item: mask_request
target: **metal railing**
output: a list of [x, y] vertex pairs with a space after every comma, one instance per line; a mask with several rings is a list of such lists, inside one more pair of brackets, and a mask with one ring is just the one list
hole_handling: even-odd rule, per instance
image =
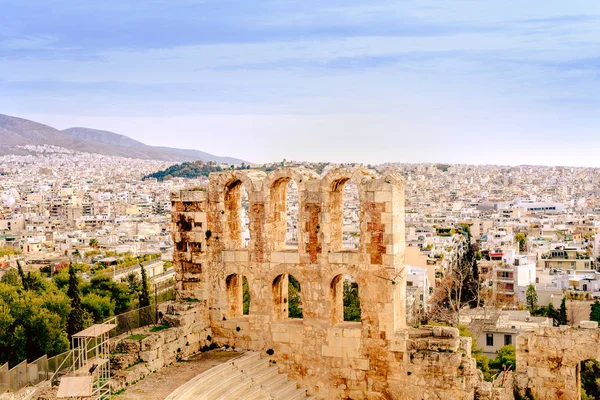
[[[27, 386], [32, 386], [49, 379], [53, 383], [72, 369], [74, 364], [73, 349], [49, 358], [45, 355], [30, 363], [25, 360], [10, 370], [8, 362], [0, 367], [0, 395], [7, 392], [16, 392]], [[176, 293], [173, 282], [164, 282], [152, 287], [155, 294], [150, 296], [154, 303], [149, 306], [130, 311], [107, 319], [105, 323], [116, 323], [118, 327], [111, 332], [111, 338], [134, 330], [138, 328], [159, 323], [158, 305], [163, 302], [176, 299]]]
[[48, 379], [49, 375], [48, 364], [48, 360], [45, 355], [30, 363], [24, 361], [11, 369], [8, 368], [8, 363], [1, 367], [0, 368], [0, 394], [7, 392], [17, 392], [27, 386], [31, 386]]

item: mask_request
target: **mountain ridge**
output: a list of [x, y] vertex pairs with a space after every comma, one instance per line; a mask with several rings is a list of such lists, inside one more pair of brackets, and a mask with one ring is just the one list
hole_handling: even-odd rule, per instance
[[22, 118], [0, 114], [0, 155], [7, 154], [23, 154], [27, 151], [18, 146], [35, 145], [54, 145], [75, 151], [142, 159], [149, 159], [163, 161], [181, 162], [194, 161], [214, 161], [218, 163], [241, 164], [244, 160], [231, 157], [223, 157], [204, 152], [198, 150], [174, 148], [148, 145], [124, 135], [108, 131], [82, 127], [69, 128], [62, 131], [47, 125]]

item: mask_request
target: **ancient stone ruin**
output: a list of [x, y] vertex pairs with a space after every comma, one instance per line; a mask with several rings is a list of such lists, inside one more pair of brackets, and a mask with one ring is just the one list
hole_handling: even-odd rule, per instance
[[[512, 398], [512, 386], [500, 388], [484, 383], [471, 355], [471, 338], [459, 337], [457, 329], [441, 327], [407, 328], [405, 308], [406, 279], [404, 265], [405, 237], [404, 210], [404, 179], [396, 174], [380, 175], [374, 171], [361, 167], [334, 169], [321, 176], [310, 170], [299, 168], [283, 168], [267, 174], [261, 171], [234, 171], [211, 174], [208, 186], [172, 193], [177, 288], [180, 297], [197, 299], [202, 315], [209, 323], [215, 343], [267, 353], [280, 369], [308, 389], [309, 393], [325, 399], [447, 399]], [[343, 189], [350, 179], [357, 185], [360, 204], [360, 232], [357, 249], [348, 249], [343, 246]], [[297, 245], [286, 245], [286, 191], [290, 180], [295, 180], [298, 190]], [[349, 276], [357, 286], [360, 303], [360, 322], [343, 321], [343, 281]], [[300, 284], [302, 318], [290, 318], [288, 284], [292, 276]], [[242, 184], [247, 192], [250, 239], [246, 247], [242, 236]], [[243, 282], [249, 287], [250, 305], [246, 316], [243, 307]]]

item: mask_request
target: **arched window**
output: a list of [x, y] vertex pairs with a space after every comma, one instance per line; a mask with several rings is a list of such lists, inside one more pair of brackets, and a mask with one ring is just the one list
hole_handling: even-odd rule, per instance
[[361, 322], [361, 312], [360, 301], [357, 282], [353, 278], [352, 276], [340, 274], [335, 277], [331, 283], [332, 305], [332, 322], [335, 324], [343, 322]]
[[226, 279], [227, 305], [227, 310], [226, 317], [229, 319], [237, 318], [249, 314], [250, 304], [250, 293], [247, 277], [237, 274], [231, 274]]
[[290, 180], [287, 186], [286, 195], [286, 224], [287, 228], [286, 235], [285, 246], [291, 248], [298, 248], [298, 219], [299, 203], [298, 188], [296, 183], [294, 180]]
[[274, 315], [275, 319], [280, 320], [289, 318], [294, 319], [303, 318], [303, 309], [302, 299], [301, 286], [298, 280], [293, 275], [283, 274], [276, 277], [273, 283]]
[[274, 228], [273, 233], [274, 250], [280, 250], [286, 248], [297, 248], [298, 244], [298, 190], [296, 182], [290, 178], [286, 177], [278, 179], [274, 182], [271, 188], [271, 201], [272, 207]]
[[330, 208], [331, 218], [331, 246], [333, 251], [337, 251], [345, 249], [358, 249], [360, 241], [360, 201], [358, 187], [353, 181], [347, 178], [343, 178], [334, 182], [332, 187]]
[[225, 189], [225, 212], [227, 216], [227, 221], [228, 241], [234, 244], [235, 248], [247, 248], [250, 240], [249, 223], [249, 205], [248, 194], [244, 185], [240, 180], [235, 180], [227, 185]]

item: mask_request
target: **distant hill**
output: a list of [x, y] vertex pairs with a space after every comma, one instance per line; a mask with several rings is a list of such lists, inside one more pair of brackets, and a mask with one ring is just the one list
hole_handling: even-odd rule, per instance
[[[150, 178], [155, 178], [159, 181], [163, 181], [163, 180], [177, 177], [182, 178], [197, 178], [201, 176], [209, 177], [209, 173], [225, 171], [219, 165], [213, 162], [206, 163], [201, 161], [196, 161], [194, 162], [187, 162], [180, 164], [173, 165], [163, 170], [144, 176], [143, 180]], [[234, 169], [249, 169], [249, 167], [243, 164]]]
[[78, 139], [89, 140], [106, 144], [116, 145], [126, 147], [147, 146], [143, 143], [125, 136], [115, 133], [109, 131], [99, 130], [81, 127], [74, 127], [61, 131], [67, 134]]
[[[226, 170], [230, 170], [231, 168], [224, 169], [214, 162], [207, 163], [200, 161], [195, 162], [185, 162], [181, 164], [173, 165], [163, 170], [144, 176], [143, 180], [151, 178], [155, 178], [160, 181], [167, 180], [171, 178], [197, 178], [201, 176], [208, 177], [210, 173], [219, 172]], [[312, 169], [319, 174], [322, 174], [326, 167], [331, 164], [319, 162], [315, 163], [284, 163], [279, 162], [252, 166], [252, 170], [259, 170], [268, 173], [282, 167], [302, 167]], [[234, 167], [237, 170], [250, 169], [249, 165], [243, 163]]]
[[202, 160], [206, 162], [213, 161], [218, 163], [241, 164], [243, 160], [230, 157], [222, 157], [195, 150], [150, 146], [123, 135], [117, 134], [112, 132], [79, 127], [71, 128], [61, 131], [46, 125], [16, 117], [0, 114], [0, 155], [7, 154], [26, 154], [26, 150], [16, 146], [35, 145], [54, 145], [76, 151], [134, 158], [179, 162]]

